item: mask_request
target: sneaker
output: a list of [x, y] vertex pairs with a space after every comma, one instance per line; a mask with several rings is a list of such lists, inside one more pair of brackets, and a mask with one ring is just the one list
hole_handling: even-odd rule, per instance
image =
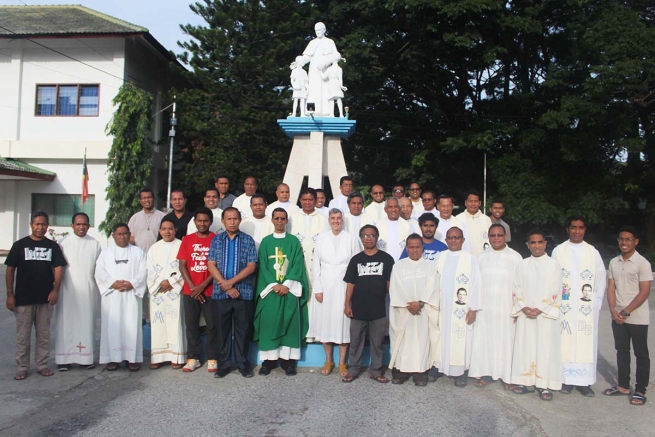
[[217, 360], [208, 360], [207, 363], [207, 368], [208, 372], [212, 373], [216, 373], [218, 369], [218, 365]]
[[188, 359], [186, 365], [182, 368], [183, 372], [192, 372], [201, 367], [201, 364], [199, 360], [193, 359]]

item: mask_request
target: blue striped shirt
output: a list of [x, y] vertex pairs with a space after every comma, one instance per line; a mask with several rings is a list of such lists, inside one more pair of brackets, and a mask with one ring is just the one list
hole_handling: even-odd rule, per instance
[[[208, 261], [214, 261], [222, 276], [227, 280], [232, 279], [250, 263], [253, 262], [257, 263], [258, 259], [257, 252], [254, 241], [250, 236], [239, 230], [233, 239], [229, 238], [227, 232], [223, 232], [217, 235], [212, 239], [208, 257]], [[249, 300], [253, 300], [254, 283], [255, 275], [251, 274], [250, 276], [235, 284], [235, 288], [240, 292], [240, 299]], [[215, 280], [213, 286], [212, 299], [217, 300], [232, 299], [226, 292], [222, 290]]]

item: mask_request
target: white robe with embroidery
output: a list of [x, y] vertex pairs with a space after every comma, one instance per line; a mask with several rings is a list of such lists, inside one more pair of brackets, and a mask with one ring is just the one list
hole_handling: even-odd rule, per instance
[[[99, 363], [120, 362], [126, 360], [131, 363], [139, 363], [143, 361], [142, 322], [142, 300], [146, 290], [146, 254], [139, 248], [131, 244], [124, 248], [113, 246], [106, 247], [101, 253], [96, 264], [95, 277], [101, 297], [101, 332], [100, 355]], [[121, 292], [110, 287], [117, 280], [128, 280], [134, 288], [128, 291]], [[117, 262], [128, 259], [127, 263]]]
[[[561, 390], [561, 354], [559, 317], [560, 309], [562, 281], [561, 265], [556, 261], [545, 254], [537, 258], [531, 257], [520, 261], [514, 279], [512, 316], [517, 318], [512, 367], [511, 383], [546, 389]], [[530, 319], [522, 311], [523, 307], [537, 308], [543, 312], [535, 319]]]
[[480, 211], [478, 211], [475, 215], [471, 215], [467, 210], [456, 216], [465, 224], [468, 235], [468, 237], [472, 255], [477, 257], [481, 253], [489, 246], [488, 231], [491, 224], [491, 219]]
[[385, 202], [384, 201], [379, 203], [372, 201], [364, 210], [364, 212], [375, 221], [379, 220], [388, 216], [384, 210]]
[[265, 211], [265, 215], [270, 219], [272, 216], [272, 211], [277, 208], [283, 208], [287, 213], [289, 218], [290, 218], [297, 214], [301, 210], [298, 206], [294, 204], [289, 201], [283, 203], [279, 201], [275, 201], [267, 206]]
[[512, 293], [516, 269], [522, 258], [519, 253], [507, 246], [503, 249], [497, 251], [492, 248], [480, 254], [477, 258], [481, 275], [484, 308], [477, 313], [474, 327], [470, 370], [468, 376], [475, 377], [490, 376], [493, 380], [501, 379], [508, 384], [511, 378], [512, 353], [515, 331], [515, 319], [511, 316], [512, 310]]
[[[594, 307], [594, 324], [593, 363], [562, 363], [562, 383], [567, 385], [584, 386], [592, 385], [596, 383], [598, 348], [599, 315], [604, 299], [607, 282], [607, 274], [604, 263], [598, 251], [594, 247], [595, 259], [595, 277], [592, 300]], [[580, 265], [582, 258], [582, 244], [576, 244], [566, 241], [552, 251], [552, 257], [556, 259], [558, 248], [563, 245], [568, 245], [570, 250], [572, 265], [570, 271], [570, 290], [569, 303], [576, 303], [571, 309], [573, 317], [573, 327], [577, 326], [578, 304], [581, 298]], [[575, 334], [572, 339], [573, 355], [575, 357], [576, 337]]]
[[[362, 250], [359, 238], [346, 231], [341, 231], [338, 235], [334, 235], [331, 229], [319, 235], [314, 246], [313, 265], [312, 271], [313, 275], [312, 307], [307, 337], [313, 337], [316, 341], [343, 344], [350, 343], [350, 320], [344, 313], [346, 285], [343, 279], [351, 258]], [[316, 293], [323, 293], [323, 302], [318, 302], [315, 297]]]
[[[391, 276], [389, 293], [391, 306], [389, 314], [390, 322], [389, 332], [390, 336], [391, 358], [389, 368], [395, 368], [406, 373], [423, 372], [431, 368], [433, 363], [440, 360], [439, 331], [440, 279], [433, 263], [422, 258], [417, 261], [405, 258], [394, 265]], [[413, 316], [407, 308], [408, 302], [423, 301], [424, 305], [419, 314]]]
[[96, 264], [101, 248], [97, 240], [89, 236], [81, 237], [72, 234], [63, 240], [60, 244], [63, 253], [68, 263], [64, 270], [58, 301], [54, 309], [55, 356], [57, 365], [70, 364], [92, 365], [94, 360], [94, 349], [96, 334], [96, 322], [100, 305], [100, 298], [94, 275]]
[[454, 310], [454, 297], [458, 288], [455, 277], [460, 256], [469, 256], [471, 264], [470, 269], [471, 274], [466, 310], [478, 311], [482, 309], [481, 283], [479, 267], [476, 259], [466, 252], [460, 251], [455, 252], [448, 250], [438, 254], [437, 265], [439, 264], [439, 259], [443, 256], [447, 257], [441, 275], [441, 300], [440, 323], [441, 353], [441, 361], [434, 364], [443, 374], [450, 376], [461, 376], [470, 367], [474, 324], [466, 326], [465, 366], [455, 366], [450, 364], [450, 346], [452, 314]]
[[393, 257], [396, 262], [398, 261], [405, 246], [405, 240], [412, 232], [411, 224], [402, 218], [394, 221], [384, 218], [375, 223], [379, 231], [378, 249], [383, 250]]
[[[181, 294], [184, 281], [180, 272], [177, 256], [181, 244], [180, 240], [175, 239], [171, 243], [161, 240], [151, 247], [147, 255], [147, 283], [149, 291], [151, 322], [151, 364], [167, 362], [182, 364], [186, 362], [186, 338], [184, 318], [184, 311]], [[167, 292], [157, 291], [164, 280], [168, 280], [173, 289]]]
[[377, 220], [367, 214], [368, 213], [362, 212], [359, 216], [355, 216], [347, 212], [344, 217], [343, 224], [343, 229], [347, 231], [356, 236], [358, 236], [361, 228], [366, 225], [374, 225]]

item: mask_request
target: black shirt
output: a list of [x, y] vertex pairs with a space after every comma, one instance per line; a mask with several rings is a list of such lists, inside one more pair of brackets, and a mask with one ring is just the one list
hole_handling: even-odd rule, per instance
[[[176, 232], [175, 237], [180, 240], [187, 235], [188, 224], [193, 218], [193, 213], [185, 210], [183, 215], [178, 219], [174, 211], [164, 216], [162, 219], [172, 220], [175, 224]], [[162, 239], [160, 234], [157, 239], [158, 241]]]
[[34, 240], [28, 236], [17, 241], [13, 244], [4, 264], [16, 268], [16, 281], [14, 291], [17, 306], [30, 305], [48, 303], [48, 295], [52, 291], [54, 283], [54, 268], [68, 265], [59, 245], [50, 239], [45, 238], [39, 241]]
[[384, 251], [379, 251], [371, 257], [362, 251], [350, 260], [344, 279], [345, 282], [355, 284], [351, 304], [354, 319], [366, 321], [371, 321], [386, 317], [386, 306], [385, 302], [387, 291], [387, 283], [390, 279], [392, 269], [394, 262], [393, 257]]

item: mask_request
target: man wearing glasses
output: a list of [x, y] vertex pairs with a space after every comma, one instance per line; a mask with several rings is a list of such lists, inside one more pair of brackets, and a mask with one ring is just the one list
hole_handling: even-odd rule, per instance
[[413, 207], [412, 218], [418, 219], [424, 211], [421, 195], [421, 189], [418, 183], [414, 182], [410, 184], [408, 191], [409, 197], [412, 203]]
[[393, 186], [392, 192], [392, 196], [397, 198], [399, 199], [403, 197], [405, 197], [405, 189], [403, 185], [398, 183]]
[[382, 185], [376, 184], [371, 187], [370, 193], [372, 201], [365, 209], [365, 213], [375, 221], [386, 217], [386, 213], [384, 211], [385, 204], [384, 201], [385, 192]]

